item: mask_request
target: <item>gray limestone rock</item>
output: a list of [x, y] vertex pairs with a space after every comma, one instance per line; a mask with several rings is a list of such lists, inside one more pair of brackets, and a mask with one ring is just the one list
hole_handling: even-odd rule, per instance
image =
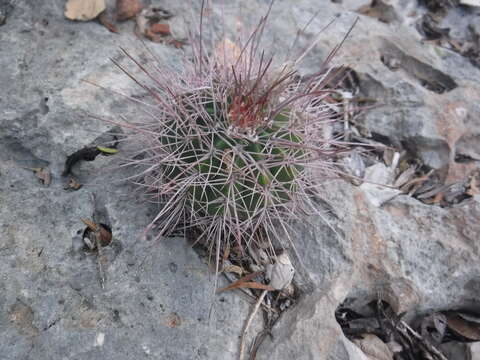
[[[141, 120], [142, 113], [125, 98], [85, 83], [91, 81], [140, 100], [146, 94], [116, 69], [108, 59], [125, 60], [117, 45], [122, 45], [141, 55], [144, 50], [133, 34], [132, 23], [119, 24], [120, 35], [113, 34], [95, 22], [77, 23], [64, 19], [64, 0], [51, 0], [40, 3], [24, 0], [0, 1], [0, 279], [0, 352], [5, 359], [236, 359], [238, 340], [250, 307], [237, 293], [213, 294], [212, 272], [182, 238], [169, 238], [156, 243], [141, 235], [157, 209], [138, 200], [130, 186], [118, 180], [128, 175], [110, 171], [111, 159], [106, 157], [76, 165], [73, 170], [84, 185], [79, 191], [64, 191], [65, 179], [61, 175], [66, 157], [81, 148], [109, 141], [114, 125], [96, 118]], [[325, 183], [324, 199], [318, 201], [325, 212], [322, 219], [308, 218], [298, 229], [294, 251], [289, 252], [295, 266], [295, 282], [303, 294], [298, 303], [283, 314], [257, 353], [257, 359], [365, 359], [366, 355], [343, 335], [333, 313], [345, 299], [353, 309], [381, 296], [397, 310], [414, 314], [457, 307], [478, 308], [480, 277], [478, 240], [480, 211], [478, 196], [449, 209], [429, 206], [403, 195], [381, 204], [371, 200], [363, 190], [339, 179]], [[478, 161], [480, 70], [461, 55], [422, 41], [415, 24], [422, 12], [415, 15], [416, 1], [384, 1], [383, 8], [387, 15], [379, 18], [375, 11], [359, 8], [370, 3], [347, 0], [322, 3], [321, 12], [306, 30], [301, 30], [319, 7], [317, 0], [276, 1], [264, 39], [280, 64], [298, 32], [297, 48], [304, 49], [318, 36], [319, 41], [301, 66], [302, 75], [312, 73], [360, 15], [361, 19], [333, 62], [350, 64], [360, 76], [360, 93], [383, 103], [357, 120], [369, 133], [408, 148], [432, 168], [444, 169], [452, 179], [463, 169], [457, 155]], [[111, 246], [104, 248], [106, 289], [100, 287], [96, 256], [82, 249], [83, 219], [95, 213], [111, 227], [114, 239]], [[211, 10], [214, 18], [224, 17], [226, 30], [232, 37], [256, 22], [269, 6], [266, 1], [254, 0], [239, 3], [228, 2]], [[187, 19], [198, 14], [199, 2], [162, 1], [160, 5]], [[149, 44], [163, 63], [178, 66], [179, 50], [159, 44]], [[27, 167], [49, 167], [53, 183], [46, 188]], [[223, 22], [213, 21], [212, 31], [221, 32]], [[336, 22], [319, 35], [319, 31], [334, 17]], [[253, 330], [260, 330], [259, 315]], [[91, 193], [96, 194], [96, 206], [92, 202]]]

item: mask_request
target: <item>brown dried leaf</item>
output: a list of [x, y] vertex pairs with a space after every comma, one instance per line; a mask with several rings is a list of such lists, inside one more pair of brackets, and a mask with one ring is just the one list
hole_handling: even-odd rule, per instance
[[111, 243], [112, 239], [112, 235], [110, 231], [100, 224], [96, 224], [96, 223], [90, 220], [81, 218], [81, 220], [92, 232], [96, 233], [95, 235], [98, 239], [101, 245], [103, 246], [107, 246]]
[[67, 186], [63, 188], [66, 190], [70, 189], [75, 190], [79, 190], [82, 186], [82, 185], [77, 179], [72, 176], [68, 180]]
[[224, 288], [218, 289], [217, 288], [217, 292], [220, 292], [229, 290], [242, 287], [241, 284], [245, 283], [258, 276], [262, 273], [260, 272], [256, 272], [249, 274], [232, 283], [228, 286]]
[[107, 246], [111, 243], [112, 239], [112, 235], [110, 231], [108, 231], [105, 227], [100, 225], [100, 230], [98, 235], [99, 237], [100, 244], [103, 246]]
[[453, 313], [448, 313], [450, 314], [446, 314], [448, 327], [456, 333], [470, 340], [475, 341], [480, 341], [480, 324], [473, 322], [468, 321], [464, 319], [458, 315]]
[[180, 326], [182, 322], [181, 319], [177, 313], [173, 312], [174, 313], [169, 314], [166, 320], [166, 324], [168, 327], [173, 328]]
[[48, 168], [34, 168], [30, 169], [33, 170], [36, 176], [40, 181], [40, 182], [46, 186], [49, 186], [51, 183], [51, 174]]
[[480, 184], [480, 180], [478, 180], [475, 176], [479, 174], [474, 174], [471, 178], [469, 185], [469, 190], [468, 188], [467, 194], [471, 196], [479, 195], [480, 194], [480, 190], [479, 188]]
[[173, 46], [178, 49], [183, 48], [184, 45], [186, 45], [186, 42], [181, 40], [171, 39], [173, 40], [169, 41], [169, 44]]
[[467, 321], [475, 323], [480, 324], [480, 317], [478, 316], [473, 315], [459, 312], [456, 314], [461, 317], [463, 319]]
[[91, 20], [95, 18], [102, 12], [106, 9], [105, 0], [68, 0], [65, 6], [65, 15], [69, 20], [87, 21]]
[[231, 247], [230, 242], [227, 242], [226, 247], [224, 250], [223, 257], [223, 261], [226, 261], [228, 258], [230, 254], [230, 251]]
[[156, 23], [151, 25], [149, 31], [152, 33], [157, 34], [162, 36], [166, 36], [171, 35], [170, 27], [168, 24], [160, 23]]
[[86, 219], [81, 218], [81, 220], [90, 230], [95, 231], [97, 230], [97, 226], [93, 221]]
[[276, 289], [271, 286], [256, 282], [238, 282], [238, 281], [224, 288], [219, 289], [218, 288], [217, 293], [229, 290], [240, 288], [263, 289], [262, 290], [274, 291]]
[[423, 192], [417, 195], [417, 198], [421, 200], [422, 199], [427, 199], [437, 195], [440, 193], [442, 193], [444, 197], [446, 191], [448, 191], [449, 185], [442, 185], [438, 184], [440, 185], [434, 187], [434, 188], [425, 192]]
[[407, 187], [408, 187], [415, 184], [420, 184], [428, 180], [429, 176], [429, 174], [426, 174], [426, 175], [415, 178], [407, 182], [408, 183], [404, 186]]
[[411, 166], [408, 168], [398, 176], [393, 186], [397, 188], [400, 188], [409, 181], [411, 180], [411, 179], [414, 175], [416, 171], [416, 166]]
[[235, 265], [228, 265], [223, 268], [223, 272], [234, 273], [239, 274], [237, 275], [242, 276], [245, 271], [244, 271], [242, 267]]
[[116, 5], [117, 15], [117, 19], [118, 21], [122, 21], [127, 20], [137, 15], [143, 8], [143, 4], [141, 0], [117, 0]]

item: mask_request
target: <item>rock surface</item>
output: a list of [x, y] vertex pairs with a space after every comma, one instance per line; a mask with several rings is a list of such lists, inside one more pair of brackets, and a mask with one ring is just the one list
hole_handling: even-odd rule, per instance
[[[210, 270], [182, 238], [166, 239], [155, 245], [140, 235], [156, 210], [136, 200], [129, 185], [109, 179], [108, 157], [73, 168], [85, 185], [76, 192], [65, 191], [61, 175], [66, 157], [80, 148], [103, 142], [114, 125], [88, 116], [117, 119], [120, 114], [130, 119], [140, 115], [137, 108], [123, 98], [81, 81], [88, 80], [138, 98], [143, 92], [110, 64], [108, 57], [123, 60], [117, 46], [122, 43], [141, 52], [141, 44], [133, 35], [131, 23], [119, 24], [120, 35], [113, 34], [95, 22], [75, 23], [64, 18], [64, 0], [47, 0], [40, 5], [26, 0], [14, 1], [2, 0], [0, 4], [0, 71], [0, 337], [0, 352], [8, 359], [236, 359], [239, 335], [251, 305], [236, 293], [213, 296]], [[371, 200], [365, 190], [340, 179], [325, 184], [324, 219], [308, 219], [312, 227], [299, 227], [295, 281], [304, 294], [297, 304], [282, 316], [257, 352], [257, 359], [368, 359], [366, 354], [344, 337], [333, 313], [346, 300], [353, 309], [381, 297], [399, 312], [408, 311], [410, 315], [453, 308], [479, 309], [480, 275], [478, 242], [480, 209], [478, 196], [451, 208], [432, 207], [402, 194], [382, 204]], [[297, 47], [305, 48], [329, 20], [338, 15], [334, 24], [324, 32], [301, 68], [305, 75], [312, 72], [344, 35], [358, 15], [360, 20], [335, 61], [351, 65], [359, 73], [361, 94], [379, 100], [385, 105], [371, 110], [359, 120], [366, 132], [408, 148], [430, 167], [444, 170], [444, 177], [454, 181], [480, 162], [478, 143], [480, 136], [480, 69], [459, 54], [422, 41], [415, 25], [422, 13], [415, 1], [386, 1], [381, 11], [369, 8], [369, 1], [348, 0], [322, 4], [321, 13], [299, 37]], [[294, 37], [319, 7], [313, 0], [275, 2], [266, 38], [277, 54], [285, 54]], [[85, 227], [80, 218], [91, 218], [94, 213], [112, 228], [114, 243], [105, 250], [106, 290], [100, 288], [95, 255], [84, 252], [77, 244]], [[228, 1], [223, 10], [213, 6], [212, 16], [223, 16], [231, 33], [253, 24], [268, 8], [267, 2], [252, 0], [239, 5]], [[173, 1], [153, 1], [175, 13], [189, 17], [199, 6]], [[180, 51], [164, 45], [150, 44], [162, 62], [175, 64]], [[44, 187], [27, 168], [48, 166], [52, 172], [52, 185]], [[469, 163], [457, 162], [459, 154], [470, 158]]]

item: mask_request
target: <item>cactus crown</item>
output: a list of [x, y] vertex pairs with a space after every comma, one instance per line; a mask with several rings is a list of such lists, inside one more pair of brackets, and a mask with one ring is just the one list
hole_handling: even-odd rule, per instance
[[160, 228], [159, 236], [168, 234], [180, 224], [187, 224], [201, 229], [203, 236], [213, 248], [234, 240], [241, 250], [259, 240], [258, 234], [274, 237], [290, 233], [290, 221], [318, 211], [313, 203], [316, 185], [335, 168], [331, 159], [343, 146], [331, 136], [332, 113], [327, 101], [332, 90], [327, 87], [333, 74], [323, 66], [305, 82], [297, 73], [294, 60], [281, 65], [275, 65], [272, 57], [268, 58], [259, 46], [266, 18], [262, 18], [258, 26], [243, 47], [224, 39], [209, 55], [203, 49], [202, 40], [192, 41], [193, 58], [186, 59], [182, 71], [172, 72], [154, 64], [148, 69], [127, 54], [147, 75], [147, 82], [136, 81], [149, 91], [155, 102], [151, 122], [135, 125], [133, 139], [141, 142], [143, 155], [132, 160], [132, 164], [142, 164], [146, 167], [140, 174], [142, 186], [153, 200], [162, 202], [163, 206], [151, 225]]

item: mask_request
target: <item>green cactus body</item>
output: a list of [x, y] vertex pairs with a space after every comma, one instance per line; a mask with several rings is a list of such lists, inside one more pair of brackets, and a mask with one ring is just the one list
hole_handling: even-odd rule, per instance
[[[228, 210], [230, 216], [236, 215], [241, 221], [255, 216], [260, 209], [289, 201], [295, 191], [295, 178], [304, 167], [287, 163], [292, 156], [298, 158], [303, 157], [303, 151], [291, 146], [275, 143], [274, 138], [287, 141], [292, 144], [301, 144], [303, 138], [282, 127], [289, 123], [287, 115], [280, 113], [274, 120], [272, 125], [258, 132], [258, 141], [253, 141], [246, 138], [229, 136], [227, 130], [229, 123], [223, 114], [220, 104], [214, 106], [213, 102], [206, 102], [203, 107], [210, 118], [192, 116], [192, 125], [197, 127], [194, 133], [201, 134], [202, 139], [189, 135], [187, 126], [179, 127], [174, 120], [166, 124], [170, 135], [160, 139], [161, 143], [168, 146], [168, 153], [178, 153], [181, 162], [165, 166], [163, 173], [166, 181], [174, 182], [194, 174], [197, 180], [187, 187], [193, 210], [208, 216], [224, 216]], [[218, 124], [214, 128], [211, 124]], [[211, 143], [210, 147], [204, 146]]]

